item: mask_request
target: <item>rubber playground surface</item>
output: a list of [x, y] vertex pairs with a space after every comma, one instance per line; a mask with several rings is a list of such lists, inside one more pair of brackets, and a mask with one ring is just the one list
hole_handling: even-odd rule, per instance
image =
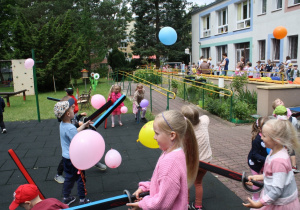
[[[61, 158], [61, 148], [59, 140], [59, 123], [54, 119], [52, 120], [35, 121], [17, 122], [6, 122], [8, 133], [0, 136], [0, 189], [0, 201], [1, 209], [7, 209], [13, 198], [13, 192], [18, 186], [27, 182], [7, 152], [9, 148], [14, 150], [29, 173], [46, 198], [54, 197], [60, 200], [62, 197], [62, 185], [53, 180], [59, 162]], [[108, 128], [104, 130], [104, 126], [100, 125], [97, 130], [104, 138], [106, 145], [106, 152], [112, 148], [118, 150], [122, 156], [122, 161], [121, 166], [115, 169], [108, 168], [105, 172], [94, 167], [86, 171], [86, 179], [87, 197], [93, 201], [109, 198], [123, 194], [123, 190], [128, 189], [132, 194], [137, 188], [138, 182], [150, 179], [158, 158], [161, 153], [160, 149], [150, 149], [137, 142], [138, 134], [143, 123], [136, 123], [132, 114], [122, 115], [123, 126], [115, 126], [115, 128], [111, 128], [110, 118], [108, 121]], [[242, 206], [242, 201], [236, 194], [231, 191], [213, 175], [209, 173], [204, 177], [204, 193], [203, 204], [206, 209], [247, 209]], [[71, 194], [77, 197], [77, 189], [75, 185]], [[194, 201], [194, 190], [192, 188], [190, 202]], [[126, 205], [113, 209], [127, 209]], [[70, 205], [74, 206], [78, 204], [78, 200]]]

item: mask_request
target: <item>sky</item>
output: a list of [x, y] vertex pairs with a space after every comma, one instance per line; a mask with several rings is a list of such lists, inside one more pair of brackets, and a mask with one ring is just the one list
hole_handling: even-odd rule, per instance
[[196, 3], [200, 6], [206, 3], [207, 4], [209, 4], [215, 0], [187, 0], [187, 2], [193, 2], [194, 5]]

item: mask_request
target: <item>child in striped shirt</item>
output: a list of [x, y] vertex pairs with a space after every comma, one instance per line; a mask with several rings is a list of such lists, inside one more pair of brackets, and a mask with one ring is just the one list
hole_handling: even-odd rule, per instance
[[292, 149], [299, 151], [299, 146], [297, 134], [291, 123], [287, 120], [272, 119], [265, 123], [262, 129], [262, 138], [267, 148], [272, 149], [265, 162], [263, 173], [262, 175], [253, 175], [248, 177], [249, 180], [260, 181], [264, 181], [264, 187], [258, 202], [253, 201], [252, 199], [248, 198], [249, 203], [243, 205], [250, 208], [254, 208], [278, 210], [291, 210], [300, 209], [300, 203], [299, 203], [297, 186], [293, 172], [288, 152], [288, 148], [291, 152]]

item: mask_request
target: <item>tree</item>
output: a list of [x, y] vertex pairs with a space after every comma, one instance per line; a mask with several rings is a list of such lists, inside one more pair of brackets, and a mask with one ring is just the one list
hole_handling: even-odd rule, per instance
[[[160, 67], [160, 55], [170, 59], [181, 60], [185, 57], [184, 53], [184, 49], [190, 45], [191, 39], [191, 26], [190, 13], [186, 12], [187, 0], [166, 0], [162, 1], [156, 0], [132, 0], [132, 9], [136, 15], [135, 22], [136, 20], [135, 27], [132, 34], [132, 38], [136, 41], [132, 49], [134, 54], [142, 56], [150, 56], [154, 54], [156, 55], [156, 65]], [[171, 46], [164, 46], [159, 40], [158, 35], [161, 28], [166, 26], [169, 26], [175, 29], [177, 33], [177, 42]]]
[[86, 52], [90, 52], [85, 56], [86, 63], [89, 63], [85, 68], [90, 69], [90, 64], [101, 62], [105, 57], [109, 49], [113, 48], [118, 47], [121, 40], [126, 38], [125, 29], [126, 31], [127, 22], [131, 20], [131, 14], [129, 10], [126, 5], [127, 0], [105, 0], [101, 1], [79, 0], [76, 4], [76, 9], [80, 15], [78, 21], [78, 26], [77, 26], [79, 34], [83, 35], [84, 39], [86, 40], [85, 45]]
[[112, 69], [115, 70], [117, 68], [121, 68], [126, 66], [127, 64], [125, 57], [123, 52], [120, 51], [116, 48], [115, 47], [109, 55], [108, 58], [108, 62]]
[[40, 48], [37, 47], [37, 59], [43, 60], [43, 64], [39, 64], [37, 71], [38, 79], [38, 84], [41, 89], [46, 90], [50, 90], [50, 84], [55, 81], [55, 84], [58, 89], [62, 89], [67, 87], [70, 83], [70, 75], [74, 75], [76, 79], [79, 75], [79, 72], [82, 68], [82, 58], [86, 52], [83, 50], [84, 42], [82, 36], [76, 37], [72, 34], [72, 26], [73, 28], [75, 23], [71, 17], [71, 11], [69, 10], [62, 21], [59, 17], [54, 20], [53, 18], [40, 30], [39, 35], [36, 42], [40, 44]]

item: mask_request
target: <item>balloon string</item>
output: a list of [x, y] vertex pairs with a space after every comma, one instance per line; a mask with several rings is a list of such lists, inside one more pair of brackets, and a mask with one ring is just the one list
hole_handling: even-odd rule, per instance
[[81, 176], [84, 186], [85, 195], [87, 195], [87, 193], [85, 181], [85, 177], [82, 171], [80, 169], [79, 171]]

